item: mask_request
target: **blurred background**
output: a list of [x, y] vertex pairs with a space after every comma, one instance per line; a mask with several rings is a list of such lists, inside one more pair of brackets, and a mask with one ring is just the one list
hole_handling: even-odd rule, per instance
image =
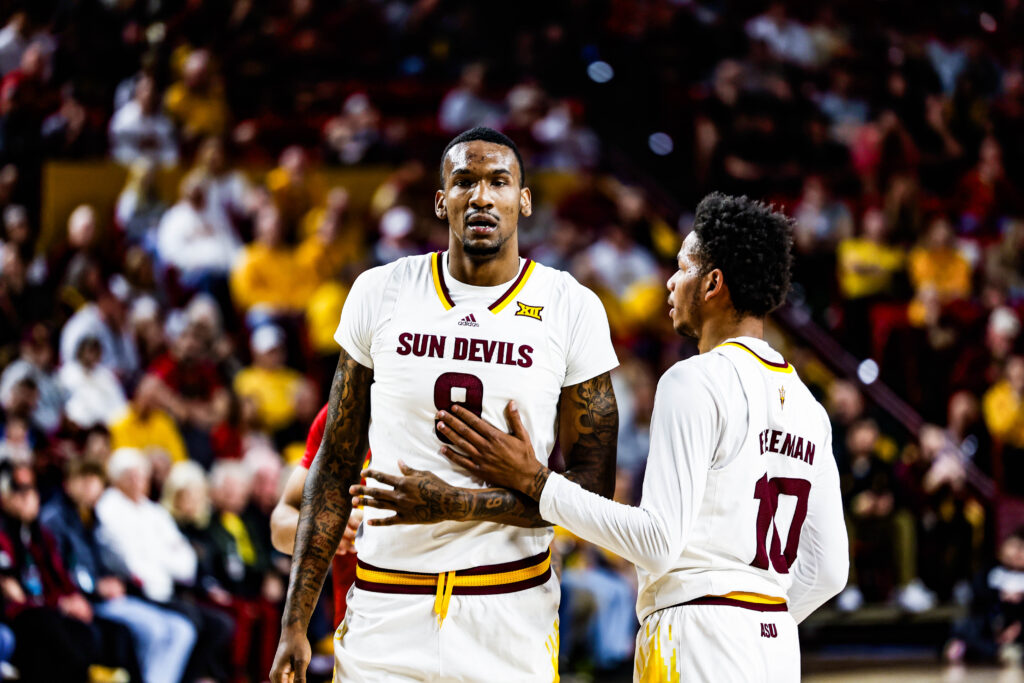
[[[771, 200], [796, 219], [794, 288], [768, 334], [830, 411], [851, 539], [852, 569], [847, 590], [801, 627], [807, 680], [974, 680], [1020, 680], [1024, 579], [1024, 135], [1024, 3], [1015, 0], [776, 2], [729, 0], [549, 0], [498, 7], [438, 0], [0, 0], [0, 459], [7, 463], [0, 477], [0, 672], [64, 679], [264, 681], [275, 647], [289, 559], [270, 547], [269, 515], [329, 389], [338, 350], [332, 336], [351, 281], [368, 267], [447, 246], [447, 230], [431, 211], [440, 153], [449, 138], [474, 125], [498, 127], [521, 146], [536, 212], [519, 227], [523, 253], [573, 274], [604, 300], [622, 366], [613, 375], [620, 411], [618, 498], [639, 500], [655, 381], [667, 367], [697, 351], [667, 324], [664, 285], [698, 199], [713, 189]], [[560, 533], [555, 541], [564, 560], [560, 659], [565, 680], [630, 680], [636, 573], [627, 563]], [[330, 654], [333, 617], [329, 595], [310, 629], [322, 655]], [[319, 676], [330, 674], [331, 659], [316, 659]]]

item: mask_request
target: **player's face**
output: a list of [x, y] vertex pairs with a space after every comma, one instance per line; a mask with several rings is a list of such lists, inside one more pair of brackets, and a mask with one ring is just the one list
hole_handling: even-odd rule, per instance
[[670, 317], [675, 330], [682, 335], [697, 338], [701, 325], [700, 296], [700, 284], [703, 279], [697, 251], [697, 234], [692, 232], [685, 238], [677, 257], [677, 270], [666, 283], [669, 293], [668, 301], [670, 308]]
[[466, 254], [478, 258], [489, 258], [497, 255], [508, 240], [515, 235], [520, 214], [527, 216], [531, 214], [531, 200], [529, 188], [520, 188], [520, 171], [518, 162], [512, 150], [502, 145], [481, 141], [473, 141], [453, 146], [445, 160], [445, 187], [437, 193], [435, 207], [438, 218], [447, 219], [452, 234], [461, 244]]

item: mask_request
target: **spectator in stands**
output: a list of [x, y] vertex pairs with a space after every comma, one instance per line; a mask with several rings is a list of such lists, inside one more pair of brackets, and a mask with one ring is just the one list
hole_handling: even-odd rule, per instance
[[997, 222], [1011, 209], [1020, 208], [1020, 204], [1016, 197], [1016, 189], [1006, 177], [1003, 162], [1002, 149], [997, 140], [991, 136], [984, 139], [980, 147], [976, 166], [966, 173], [961, 180], [957, 192], [957, 202], [961, 218], [961, 229], [964, 235], [975, 239], [987, 237], [994, 233]]
[[65, 396], [53, 368], [53, 350], [49, 337], [49, 330], [40, 322], [29, 327], [21, 343], [21, 353], [18, 359], [7, 365], [0, 377], [0, 404], [6, 405], [16, 384], [25, 378], [31, 378], [38, 393], [35, 407], [32, 413], [32, 421], [47, 434], [55, 433], [62, 420]]
[[776, 58], [804, 67], [814, 66], [818, 60], [813, 39], [807, 27], [788, 16], [785, 2], [772, 2], [766, 12], [748, 21], [745, 28], [747, 34], [752, 40], [765, 42]]
[[252, 365], [240, 371], [234, 379], [234, 391], [240, 398], [254, 400], [260, 419], [267, 430], [272, 433], [285, 429], [295, 417], [302, 391], [308, 391], [308, 380], [294, 370], [286, 366], [285, 337], [281, 329], [272, 325], [263, 325], [253, 332], [250, 342], [253, 359]]
[[168, 207], [161, 197], [156, 184], [156, 166], [150, 158], [143, 156], [130, 164], [126, 183], [119, 196], [115, 208], [115, 219], [118, 226], [124, 233], [128, 244], [141, 244], [151, 252], [155, 252], [157, 232], [161, 220]]
[[324, 129], [324, 137], [328, 152], [338, 162], [344, 165], [379, 162], [385, 158], [380, 129], [380, 113], [365, 92], [358, 92], [348, 96], [343, 104], [340, 115], [329, 120]]
[[965, 660], [994, 661], [998, 659], [1007, 664], [1019, 663], [1024, 637], [1022, 626], [1024, 622], [1024, 529], [1018, 528], [1000, 544], [995, 563], [975, 576], [969, 615], [958, 619], [953, 625], [951, 638], [944, 650], [945, 659], [952, 664]]
[[93, 611], [88, 601], [75, 587], [61, 562], [53, 536], [38, 523], [40, 501], [33, 472], [28, 465], [5, 466], [0, 472], [0, 504], [3, 514], [0, 529], [0, 590], [3, 594], [4, 620], [13, 629], [17, 644], [12, 660], [25, 680], [83, 682], [88, 680], [89, 667], [96, 663], [101, 644], [91, 626]]
[[313, 208], [322, 203], [326, 190], [320, 177], [311, 170], [308, 155], [302, 147], [294, 145], [283, 150], [279, 159], [279, 165], [267, 174], [266, 185], [275, 206], [280, 211], [285, 230], [285, 241], [290, 242], [302, 218]]
[[296, 264], [305, 277], [314, 280], [317, 286], [341, 276], [344, 268], [355, 263], [363, 254], [362, 236], [353, 229], [347, 217], [349, 197], [345, 188], [335, 187], [328, 192], [325, 206], [312, 209], [302, 223], [304, 228], [308, 224], [312, 224], [312, 232], [306, 236], [295, 252]]
[[206, 636], [208, 640], [194, 658], [205, 663], [208, 670], [220, 672], [213, 678], [227, 681], [229, 657], [226, 652], [236, 625], [227, 614], [232, 604], [232, 596], [218, 581], [215, 564], [216, 552], [210, 529], [211, 507], [207, 477], [203, 469], [193, 462], [187, 461], [175, 464], [164, 485], [161, 502], [164, 509], [170, 514], [182, 535], [186, 538], [197, 560], [196, 581], [189, 592], [191, 600], [199, 603], [200, 615], [207, 621]]
[[149, 373], [160, 380], [158, 399], [160, 407], [174, 417], [185, 442], [189, 457], [207, 467], [212, 463], [214, 455], [210, 432], [227, 418], [230, 402], [230, 396], [219, 375], [215, 363], [205, 356], [202, 341], [196, 328], [187, 324], [171, 342], [171, 350], [156, 360], [149, 368]]
[[92, 337], [98, 341], [102, 350], [102, 363], [122, 381], [128, 381], [132, 379], [139, 368], [137, 350], [130, 332], [127, 327], [125, 304], [117, 294], [104, 287], [95, 299], [79, 308], [65, 324], [61, 334], [60, 345], [61, 362], [66, 363], [74, 358], [80, 341], [86, 337]]
[[867, 591], [870, 597], [885, 597], [894, 587], [896, 600], [901, 607], [912, 612], [926, 611], [935, 605], [935, 596], [926, 589], [918, 577], [915, 523], [913, 515], [902, 507], [896, 479], [891, 466], [876, 453], [881, 434], [874, 420], [864, 419], [853, 424], [845, 436], [850, 463], [849, 472], [841, 474], [853, 549], [853, 562], [851, 566], [851, 584], [840, 597], [840, 607], [860, 606], [860, 591]]
[[180, 598], [177, 586], [193, 586], [197, 578], [197, 556], [192, 546], [178, 528], [169, 512], [149, 499], [151, 470], [147, 458], [135, 449], [121, 449], [113, 454], [107, 464], [108, 477], [112, 484], [104, 493], [96, 507], [97, 518], [105, 530], [103, 541], [110, 552], [122, 562], [147, 599], [186, 616], [198, 633], [189, 668], [191, 674], [224, 680], [222, 650], [232, 628], [230, 620], [222, 617], [213, 609]]
[[1002, 444], [1003, 484], [1009, 493], [1024, 494], [1024, 355], [1012, 355], [1007, 359], [1002, 379], [993, 385], [983, 396], [983, 409], [986, 425], [993, 438]]
[[1007, 288], [1010, 301], [1018, 304], [1024, 301], [1024, 219], [1013, 219], [1008, 222], [1005, 232], [1001, 241], [990, 246], [986, 254], [985, 268], [989, 279]]
[[77, 158], [90, 158], [103, 148], [102, 132], [96, 128], [73, 85], [69, 84], [60, 89], [60, 107], [44, 119], [41, 126], [41, 134], [46, 155], [50, 157]]
[[158, 94], [153, 76], [144, 74], [136, 81], [132, 100], [117, 110], [111, 120], [109, 128], [110, 154], [118, 162], [124, 165], [130, 165], [141, 159], [146, 159], [156, 165], [167, 167], [177, 165], [178, 153], [172, 121], [160, 111]]
[[438, 117], [439, 126], [444, 133], [454, 134], [478, 126], [494, 127], [501, 121], [502, 111], [498, 105], [485, 99], [483, 95], [486, 72], [486, 66], [478, 61], [463, 66], [458, 85], [447, 93], [442, 100]]
[[112, 449], [131, 448], [144, 452], [150, 459], [152, 467], [165, 472], [175, 463], [186, 460], [188, 456], [183, 441], [174, 421], [169, 414], [160, 408], [161, 380], [153, 375], [147, 375], [139, 382], [132, 399], [124, 412], [110, 424], [111, 442]]
[[232, 236], [218, 232], [205, 216], [207, 196], [205, 186], [201, 177], [192, 175], [182, 181], [180, 200], [165, 213], [159, 225], [157, 239], [157, 252], [160, 259], [165, 265], [172, 266], [180, 272], [183, 283], [191, 288], [208, 292], [216, 296], [220, 294], [238, 252], [238, 243]]
[[260, 209], [256, 217], [256, 240], [245, 248], [232, 269], [231, 276], [231, 291], [234, 302], [238, 309], [246, 312], [250, 326], [282, 314], [289, 314], [299, 311], [316, 283], [307, 273], [301, 271], [295, 257], [295, 250], [285, 243], [285, 229], [280, 211], [271, 204]]
[[95, 507], [104, 491], [104, 466], [94, 461], [78, 460], [71, 464], [62, 490], [42, 508], [41, 522], [54, 534], [61, 557], [79, 591], [90, 598], [96, 615], [111, 621], [123, 624], [129, 628], [146, 683], [178, 683], [181, 679], [196, 637], [194, 626], [183, 616], [128, 594], [127, 582], [131, 577], [121, 571], [125, 568], [111, 566], [98, 541], [102, 531], [97, 520]]
[[125, 565], [132, 578], [138, 582], [145, 596], [158, 603], [166, 603], [173, 600], [175, 583], [189, 584], [194, 581], [196, 558], [186, 540], [180, 535], [171, 519], [164, 510], [149, 500], [151, 468], [145, 456], [139, 451], [132, 449], [121, 449], [112, 455], [107, 465], [107, 472], [112, 486], [106, 490], [96, 506], [96, 516], [105, 529], [104, 539], [110, 549]]
[[61, 387], [68, 397], [65, 410], [68, 419], [83, 430], [99, 425], [107, 425], [126, 408], [126, 398], [120, 384], [112, 371], [101, 364], [103, 351], [98, 337], [87, 335], [79, 339], [74, 358], [62, 366], [58, 374]]
[[17, 162], [31, 164], [41, 156], [42, 148], [41, 132], [43, 119], [57, 107], [59, 100], [58, 94], [50, 82], [49, 56], [41, 42], [31, 42], [22, 55], [18, 68], [6, 73], [0, 83], [0, 112], [3, 116], [4, 135], [0, 139], [0, 144], [5, 158]]
[[[245, 670], [249, 652], [254, 650], [263, 654], [252, 662], [260, 677], [272, 664], [272, 654], [277, 636], [276, 602], [283, 593], [281, 578], [271, 571], [270, 546], [264, 544], [265, 536], [263, 522], [250, 508], [253, 476], [247, 465], [236, 461], [225, 461], [215, 465], [210, 475], [210, 499], [213, 511], [209, 530], [213, 553], [212, 563], [218, 583], [232, 595], [231, 612], [237, 622], [233, 651], [233, 664], [236, 671]], [[262, 637], [256, 640], [257, 632]]]
[[210, 137], [203, 140], [196, 154], [196, 162], [189, 174], [201, 177], [205, 192], [205, 200], [203, 214], [210, 226], [226, 240], [232, 240], [239, 249], [241, 245], [238, 228], [239, 223], [251, 219], [255, 208], [252, 188], [246, 176], [240, 171], [230, 166], [223, 139], [219, 137]]
[[17, 68], [20, 63], [22, 56], [29, 44], [30, 37], [28, 19], [24, 11], [17, 11], [12, 13], [6, 25], [0, 31], [0, 75], [5, 74]]
[[839, 288], [844, 301], [844, 326], [851, 350], [861, 356], [867, 356], [871, 331], [870, 312], [873, 304], [896, 294], [896, 277], [904, 268], [905, 254], [903, 249], [888, 242], [885, 216], [881, 209], [873, 207], [865, 210], [860, 234], [840, 241], [836, 254]]
[[939, 214], [931, 219], [920, 244], [910, 251], [907, 263], [909, 278], [918, 298], [911, 305], [908, 315], [912, 324], [923, 325], [925, 317], [924, 305], [920, 298], [923, 291], [930, 290], [934, 292], [940, 305], [967, 298], [971, 291], [971, 264], [955, 247], [953, 226], [946, 216]]
[[183, 140], [189, 143], [195, 142], [205, 136], [222, 136], [227, 130], [229, 113], [222, 83], [213, 66], [212, 56], [208, 50], [200, 49], [192, 52], [185, 58], [181, 72], [181, 79], [170, 86], [165, 94], [164, 105], [168, 114], [177, 126]]

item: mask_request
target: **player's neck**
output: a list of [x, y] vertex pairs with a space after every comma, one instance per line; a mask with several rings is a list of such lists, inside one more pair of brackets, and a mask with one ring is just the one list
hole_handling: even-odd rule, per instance
[[731, 316], [727, 319], [715, 318], [704, 322], [698, 342], [699, 353], [704, 353], [714, 348], [730, 338], [741, 337], [751, 337], [763, 340], [764, 332], [764, 322], [763, 318], [748, 316], [741, 318], [738, 322]]
[[487, 258], [472, 257], [464, 252], [460, 243], [451, 243], [448, 252], [448, 269], [454, 279], [465, 284], [484, 287], [500, 285], [514, 279], [519, 271], [520, 265], [517, 240], [513, 237], [504, 243], [498, 254]]

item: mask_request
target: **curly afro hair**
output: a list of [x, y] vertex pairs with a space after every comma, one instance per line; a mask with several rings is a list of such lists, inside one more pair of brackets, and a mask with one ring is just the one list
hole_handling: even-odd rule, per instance
[[790, 288], [792, 260], [792, 220], [782, 214], [774, 211], [770, 206], [743, 196], [737, 197], [715, 192], [705, 197], [697, 207], [694, 226], [698, 241], [697, 248], [703, 274], [715, 268], [721, 269], [728, 285], [733, 305], [738, 314], [763, 317], [783, 303]]

